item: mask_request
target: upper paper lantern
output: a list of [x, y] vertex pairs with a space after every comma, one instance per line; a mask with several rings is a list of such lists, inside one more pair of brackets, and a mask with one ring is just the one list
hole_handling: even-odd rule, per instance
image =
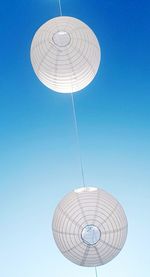
[[44, 85], [53, 90], [57, 92], [66, 93], [70, 93], [78, 91], [84, 88], [92, 81], [96, 74], [100, 63], [100, 47], [97, 38], [93, 32], [86, 24], [79, 20], [75, 18], [71, 17], [61, 16], [52, 19], [48, 21], [39, 28], [35, 34], [32, 41], [31, 50], [31, 62], [34, 70], [37, 76]]
[[52, 227], [54, 238], [58, 247], [64, 256], [74, 263], [83, 266], [91, 267], [92, 266], [99, 266], [107, 263], [117, 256], [123, 247], [126, 240], [128, 225], [126, 216], [122, 207], [118, 201], [111, 195], [101, 189], [95, 188], [80, 188], [66, 195], [58, 205], [54, 214]]

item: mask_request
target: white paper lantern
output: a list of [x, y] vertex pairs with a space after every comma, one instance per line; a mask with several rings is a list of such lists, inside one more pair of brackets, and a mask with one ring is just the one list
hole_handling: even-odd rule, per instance
[[32, 42], [30, 55], [33, 68], [37, 76], [44, 85], [53, 90], [57, 92], [66, 93], [70, 93], [78, 91], [84, 88], [92, 81], [96, 74], [100, 63], [100, 47], [97, 38], [93, 32], [86, 24], [79, 20], [75, 18], [71, 17], [61, 16], [52, 19], [48, 21], [39, 28], [35, 34]]
[[105, 264], [113, 259], [122, 249], [126, 240], [128, 225], [126, 216], [122, 207], [118, 201], [111, 195], [101, 189], [95, 188], [80, 188], [66, 195], [58, 205], [54, 214], [52, 226], [54, 238], [57, 245], [60, 250], [65, 257], [74, 263], [83, 266], [91, 267], [92, 266], [99, 266]]

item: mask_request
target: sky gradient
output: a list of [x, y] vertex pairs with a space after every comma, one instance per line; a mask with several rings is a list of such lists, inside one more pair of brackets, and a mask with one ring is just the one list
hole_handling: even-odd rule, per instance
[[[70, 262], [61, 255], [54, 242], [51, 229], [51, 223], [54, 210], [61, 198], [67, 193], [75, 188], [80, 187], [82, 183], [76, 144], [70, 95], [64, 95], [53, 92], [40, 83], [33, 71], [30, 61], [30, 47], [33, 35], [40, 25], [52, 18], [59, 15], [58, 1], [52, 0], [15, 0], [11, 0], [1, 2], [0, 13], [1, 22], [0, 27], [1, 47], [0, 58], [0, 200], [0, 277], [46, 277], [51, 276], [58, 277], [95, 276], [94, 269], [78, 267]], [[129, 224], [129, 234], [123, 250], [113, 261], [98, 269], [99, 276], [110, 277], [135, 277], [147, 276], [149, 272], [150, 223], [149, 219], [150, 205], [150, 51], [150, 1], [123, 1], [115, 0], [101, 1], [61, 0], [63, 15], [76, 17], [88, 24], [94, 31], [100, 43], [102, 56], [101, 63], [98, 74], [92, 83], [82, 91], [74, 95], [85, 176], [86, 186], [98, 186], [113, 194], [123, 206], [127, 215]]]

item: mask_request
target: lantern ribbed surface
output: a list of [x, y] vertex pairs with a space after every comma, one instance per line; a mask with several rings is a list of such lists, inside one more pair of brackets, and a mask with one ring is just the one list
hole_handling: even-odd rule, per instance
[[48, 21], [39, 28], [35, 34], [32, 41], [30, 55], [33, 68], [37, 76], [44, 85], [53, 90], [57, 92], [66, 93], [70, 93], [74, 92], [79, 91], [84, 88], [92, 81], [96, 74], [99, 67], [100, 61], [100, 47], [97, 39], [95, 35], [91, 29], [84, 23], [78, 19], [71, 17], [64, 16], [60, 16], [52, 19]]
[[81, 188], [71, 192], [62, 199], [56, 208], [53, 219], [52, 228], [55, 241], [62, 254], [68, 259], [74, 263], [79, 265], [88, 267], [99, 266], [107, 263], [117, 256], [123, 247], [126, 240], [128, 225], [126, 216], [122, 207], [118, 201], [113, 196], [101, 189], [91, 187], [87, 188]]

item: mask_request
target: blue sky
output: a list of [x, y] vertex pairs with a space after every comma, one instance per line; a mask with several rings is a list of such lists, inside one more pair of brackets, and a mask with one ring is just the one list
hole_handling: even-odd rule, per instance
[[[2, 1], [0, 9], [0, 16], [1, 20], [0, 29], [1, 44], [0, 59], [0, 192], [1, 199], [0, 204], [0, 276], [5, 277], [26, 277], [71, 276], [95, 276], [93, 269], [79, 267], [66, 260], [60, 253], [53, 240], [51, 229], [51, 222], [54, 210], [59, 200], [68, 192], [81, 185], [81, 178], [74, 131], [70, 96], [58, 94], [49, 90], [40, 83], [33, 72], [30, 62], [30, 48], [32, 37], [39, 26], [49, 19], [59, 15], [58, 2], [53, 0], [43, 0], [15, 1]], [[150, 229], [149, 215], [150, 207], [150, 84], [150, 19], [150, 1], [121, 1], [117, 0], [100, 1], [62, 0], [62, 14], [79, 18], [90, 26], [96, 34], [100, 42], [102, 54], [100, 69], [94, 81], [85, 89], [75, 95], [75, 101], [85, 175], [87, 185], [100, 187], [112, 193], [123, 205], [129, 221], [129, 233], [125, 247], [118, 257], [108, 264], [98, 269], [99, 276], [123, 277], [144, 276], [149, 273], [149, 247], [150, 241], [149, 237]]]

